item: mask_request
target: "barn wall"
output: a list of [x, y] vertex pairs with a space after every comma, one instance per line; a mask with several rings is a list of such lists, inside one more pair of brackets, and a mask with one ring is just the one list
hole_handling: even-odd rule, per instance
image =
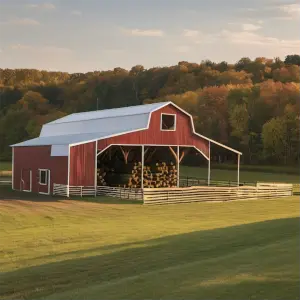
[[[183, 145], [196, 146], [200, 150], [206, 155], [208, 156], [208, 141], [194, 134], [191, 123], [190, 117], [171, 105], [170, 105], [163, 108], [152, 113], [150, 122], [149, 129], [127, 134], [121, 135], [114, 137], [98, 141], [98, 150], [102, 150], [111, 144], [140, 144], [171, 145]], [[176, 114], [176, 131], [160, 131], [161, 113]]]
[[53, 183], [62, 184], [67, 184], [68, 164], [68, 157], [50, 157], [51, 150], [51, 146], [30, 146], [25, 147], [14, 147], [14, 157], [13, 184], [13, 188], [20, 191], [21, 173], [22, 169], [32, 170], [32, 192], [47, 192], [47, 187], [39, 184], [38, 173], [38, 169], [50, 169], [50, 193], [52, 193], [53, 187]]
[[96, 149], [95, 144], [97, 142], [91, 142], [89, 143], [83, 144], [71, 147], [70, 150], [70, 176], [69, 185], [78, 186], [95, 186], [95, 158], [96, 154], [95, 153]]

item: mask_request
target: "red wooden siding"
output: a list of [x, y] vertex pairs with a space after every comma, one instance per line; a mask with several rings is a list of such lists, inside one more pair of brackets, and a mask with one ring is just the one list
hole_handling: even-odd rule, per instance
[[74, 146], [70, 148], [70, 176], [69, 185], [76, 186], [95, 186], [95, 155], [96, 157], [95, 150], [96, 152], [95, 142], [91, 142], [85, 144]]
[[22, 169], [21, 172], [23, 181], [22, 184], [22, 190], [29, 190], [31, 189], [30, 185], [31, 186], [30, 182], [31, 182], [32, 173], [30, 169]]
[[[27, 174], [30, 169], [32, 173], [32, 192], [46, 192], [49, 190], [44, 188], [46, 187], [39, 184], [39, 169], [49, 169], [51, 174], [50, 179], [50, 194], [53, 190], [53, 183], [62, 184], [67, 184], [68, 164], [68, 157], [51, 157], [51, 146], [35, 146], [33, 147], [14, 147], [14, 155], [13, 188], [17, 190], [21, 189], [20, 185], [21, 181], [21, 169], [27, 170], [26, 172]], [[25, 183], [26, 187], [29, 185]]]
[[[193, 131], [190, 117], [185, 114], [173, 106], [170, 105], [163, 108], [152, 113], [150, 122], [149, 129], [131, 133], [118, 136], [98, 141], [98, 150], [101, 150], [112, 144], [139, 144], [152, 145], [150, 144], [159, 145], [181, 145], [194, 146], [201, 150], [204, 154], [208, 156], [208, 141], [194, 134]], [[161, 113], [176, 114], [176, 131], [161, 131], [160, 127], [161, 121]]]

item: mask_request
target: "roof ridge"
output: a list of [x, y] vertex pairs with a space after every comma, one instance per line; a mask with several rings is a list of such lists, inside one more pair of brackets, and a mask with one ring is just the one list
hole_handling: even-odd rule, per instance
[[66, 116], [81, 114], [83, 114], [88, 113], [102, 111], [100, 112], [115, 110], [127, 108], [132, 108], [148, 106], [155, 105], [163, 104], [167, 104], [171, 102], [172, 101], [167, 101], [165, 102], [157, 102], [148, 104], [136, 105], [126, 106], [115, 108], [106, 109], [98, 110], [88, 111], [82, 112], [78, 112], [67, 115]]

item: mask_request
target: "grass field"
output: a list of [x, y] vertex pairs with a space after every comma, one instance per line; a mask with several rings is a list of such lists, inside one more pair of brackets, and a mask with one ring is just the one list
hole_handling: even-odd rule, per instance
[[[242, 201], [219, 203], [202, 203], [155, 206], [145, 206], [133, 203], [127, 203], [111, 198], [102, 198], [97, 202], [59, 200], [49, 197], [33, 197], [29, 194], [12, 193], [0, 187], [2, 198], [0, 205], [1, 252], [0, 261], [0, 298], [19, 299], [182, 299], [299, 299], [299, 197], [271, 200]], [[23, 199], [24, 194], [35, 201], [8, 200], [12, 198]]]
[[11, 171], [12, 167], [12, 163], [7, 161], [0, 161], [0, 171]]
[[[277, 182], [300, 183], [300, 174], [290, 174], [284, 173], [268, 172], [250, 171], [240, 170], [240, 182], [253, 182], [262, 181], [273, 182], [273, 181]], [[211, 180], [224, 180], [237, 181], [237, 170], [229, 169], [230, 170], [222, 169], [211, 169]], [[207, 178], [208, 171], [207, 168], [195, 167], [181, 166], [180, 169], [181, 176], [186, 176], [200, 178]]]

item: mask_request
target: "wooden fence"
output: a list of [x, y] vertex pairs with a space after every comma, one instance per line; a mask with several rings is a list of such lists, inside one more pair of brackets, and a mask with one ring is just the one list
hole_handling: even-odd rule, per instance
[[[95, 186], [69, 186], [69, 196], [88, 196], [103, 195], [121, 198], [124, 199], [129, 199], [142, 200], [143, 196], [142, 189], [127, 188], [117, 187], [101, 186], [97, 186], [96, 193], [95, 192]], [[54, 183], [53, 190], [53, 195], [68, 196], [68, 185], [58, 184]]]
[[68, 186], [63, 184], [58, 184], [54, 183], [53, 186], [53, 195], [66, 196], [68, 195]]
[[[102, 195], [126, 199], [143, 200], [144, 204], [158, 204], [181, 203], [193, 202], [216, 201], [225, 201], [251, 199], [264, 198], [275, 198], [291, 196], [293, 193], [293, 184], [275, 183], [256, 183], [258, 184], [255, 186], [224, 187], [222, 186], [201, 186], [174, 188], [148, 188], [140, 189], [104, 186], [97, 186], [96, 195]], [[82, 186], [69, 186], [69, 196], [95, 196], [95, 187], [93, 186], [88, 187]], [[53, 193], [55, 195], [68, 196], [68, 186], [66, 185], [54, 184]]]
[[145, 188], [143, 192], [144, 196], [144, 204], [158, 204], [181, 203], [191, 202], [214, 201], [225, 201], [249, 199], [266, 198], [275, 198], [291, 196], [292, 194], [292, 184], [274, 184], [260, 183], [262, 184], [257, 186], [223, 187], [203, 186], [197, 187], [171, 188], [163, 189]]
[[128, 188], [116, 187], [102, 186], [98, 186], [97, 189], [97, 195], [103, 195], [121, 198], [122, 199], [127, 199], [142, 200], [143, 198], [143, 190], [138, 188]]
[[[187, 176], [188, 177], [180, 177], [180, 182], [179, 180], [180, 187], [202, 186], [208, 186], [208, 179], [202, 178], [191, 177]], [[214, 186], [231, 187], [236, 187], [237, 185], [237, 181], [225, 180], [210, 180], [210, 186]], [[239, 186], [256, 186], [256, 182], [242, 182], [242, 180], [239, 184], [241, 185]]]

